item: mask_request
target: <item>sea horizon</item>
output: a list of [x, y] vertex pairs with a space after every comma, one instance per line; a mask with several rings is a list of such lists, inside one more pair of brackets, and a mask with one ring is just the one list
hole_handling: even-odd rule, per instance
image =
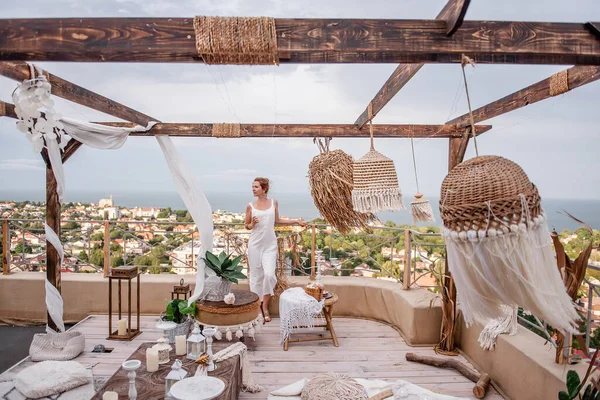
[[[543, 198], [542, 205], [548, 218], [548, 225], [550, 229], [554, 228], [559, 232], [565, 229], [573, 230], [583, 226], [567, 216], [564, 211], [568, 212], [592, 227], [600, 230], [600, 199], [561, 199]], [[113, 201], [116, 206], [129, 207], [151, 207], [179, 209], [185, 209], [183, 202], [176, 192], [164, 191], [135, 191], [116, 191], [112, 193]], [[310, 193], [302, 192], [292, 193], [285, 193], [273, 193], [272, 198], [278, 199], [281, 216], [287, 216], [291, 218], [302, 218], [308, 221], [321, 217], [314, 204]], [[205, 192], [214, 212], [220, 210], [238, 213], [244, 213], [247, 203], [253, 200], [252, 194], [245, 192]], [[8, 190], [0, 189], [0, 201], [28, 201], [45, 202], [45, 190]], [[100, 199], [110, 198], [111, 193], [97, 190], [85, 191], [72, 190], [66, 193], [65, 202], [98, 203]], [[405, 196], [404, 200], [407, 210], [392, 212], [384, 212], [377, 214], [381, 222], [391, 221], [399, 225], [407, 224], [412, 225], [412, 220], [409, 209], [412, 196]], [[441, 226], [439, 215], [438, 205], [439, 197], [428, 197], [436, 219], [436, 223], [418, 224], [428, 226]]]

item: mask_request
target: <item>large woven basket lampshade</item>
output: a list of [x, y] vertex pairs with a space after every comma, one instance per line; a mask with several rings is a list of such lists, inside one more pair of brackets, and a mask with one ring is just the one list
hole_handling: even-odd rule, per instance
[[368, 222], [375, 219], [374, 214], [359, 212], [353, 209], [352, 199], [353, 179], [353, 158], [341, 150], [335, 150], [329, 151], [324, 149], [321, 153], [313, 158], [309, 165], [309, 171], [308, 175], [311, 193], [315, 205], [325, 220], [343, 234], [347, 234], [354, 228], [368, 229]]
[[352, 201], [354, 209], [359, 212], [368, 213], [376, 213], [382, 211], [395, 211], [405, 209], [394, 164], [392, 160], [375, 150], [371, 141], [371, 150], [361, 158], [354, 162], [353, 171], [353, 180]]
[[501, 318], [506, 315], [504, 307], [522, 307], [561, 331], [573, 331], [578, 315], [571, 300], [567, 294], [555, 261], [552, 244], [538, 190], [517, 163], [498, 156], [481, 156], [463, 162], [450, 171], [442, 183], [440, 198], [440, 213], [443, 223], [442, 232], [446, 240], [449, 269], [455, 281], [462, 310], [469, 326], [476, 318], [483, 322], [490, 319]]

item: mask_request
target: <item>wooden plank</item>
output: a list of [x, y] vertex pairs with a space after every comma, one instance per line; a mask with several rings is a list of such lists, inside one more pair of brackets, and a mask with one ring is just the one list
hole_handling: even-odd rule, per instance
[[447, 25], [447, 30], [446, 32], [447, 36], [452, 36], [456, 31], [463, 23], [468, 7], [470, 3], [470, 0], [458, 0], [456, 1], [450, 2], [452, 5], [452, 10], [443, 18]]
[[[240, 124], [241, 137], [251, 138], [278, 137], [331, 137], [364, 138], [369, 137], [369, 133], [358, 129], [354, 124], [279, 124], [275, 125], [269, 124]], [[426, 138], [433, 137], [437, 138], [462, 137], [463, 130], [445, 125], [395, 125], [375, 124], [373, 128], [374, 137], [405, 137]], [[149, 136], [164, 135], [188, 137], [212, 137], [212, 124], [192, 123], [158, 123], [150, 131], [131, 133], [130, 136]], [[479, 124], [476, 128], [478, 134], [486, 132], [491, 126]], [[121, 123], [106, 123], [101, 124], [112, 126], [131, 126], [131, 124]]]
[[[475, 123], [481, 122], [551, 97], [550, 90], [550, 82], [551, 78], [547, 78], [534, 84], [472, 111]], [[575, 66], [568, 69], [568, 85], [571, 90], [591, 82], [597, 81], [600, 77], [600, 66]], [[470, 126], [469, 114], [467, 113], [446, 122], [460, 128]]]
[[67, 144], [67, 145], [64, 150], [62, 155], [62, 159], [63, 165], [81, 146], [83, 144], [75, 139], [71, 139]]
[[[524, 22], [516, 21], [465, 21], [460, 29], [450, 38], [446, 37], [447, 23], [439, 20], [339, 19], [276, 19], [276, 31], [280, 62], [301, 63], [357, 63], [374, 62], [397, 63], [459, 63], [463, 54], [467, 54], [477, 63], [579, 64], [600, 65], [600, 41], [581, 23]], [[29, 61], [137, 62], [198, 62], [192, 18], [77, 18], [49, 19], [4, 19], [0, 25], [0, 60]]]
[[585, 25], [590, 31], [596, 35], [596, 37], [600, 39], [600, 22], [587, 22]]
[[[145, 126], [154, 119], [138, 111], [63, 79], [47, 72], [48, 71], [42, 71], [52, 86], [52, 94], [118, 118], [131, 122]], [[0, 62], [0, 75], [1, 75], [20, 82], [26, 79], [30, 79], [30, 71], [26, 63]], [[3, 29], [0, 28], [0, 43], [2, 40]]]
[[[373, 116], [376, 116], [381, 110], [408, 82], [420, 69], [424, 64], [420, 63], [418, 64], [403, 64], [399, 65], [372, 100], [371, 100]], [[452, 15], [457, 15], [456, 10], [461, 8], [460, 3], [464, 0], [449, 0], [436, 18], [436, 20], [444, 20], [447, 25], [451, 23]], [[368, 120], [368, 105], [355, 123], [361, 129]]]
[[450, 138], [449, 148], [448, 171], [452, 169], [463, 161], [466, 151], [470, 137], [470, 128], [465, 128], [465, 130], [462, 138]]
[[[60, 239], [61, 225], [61, 206], [57, 190], [57, 183], [51, 166], [47, 166], [46, 171], [46, 223], [57, 235]], [[46, 242], [46, 276], [49, 282], [61, 293], [61, 272], [60, 257], [57, 251], [48, 240]], [[48, 323], [49, 327], [57, 331], [57, 326], [48, 313]]]
[[[369, 137], [369, 133], [358, 129], [355, 125], [350, 124], [240, 124], [240, 136], [249, 138], [274, 137], [337, 137], [358, 138]], [[440, 125], [402, 124], [398, 125], [390, 124], [373, 124], [374, 137], [394, 137], [437, 138], [462, 137], [463, 130], [448, 124]], [[212, 137], [212, 123], [158, 123], [149, 132], [133, 132], [129, 136], [149, 136], [164, 135], [186, 137]], [[5, 103], [6, 117], [17, 118], [13, 104]], [[133, 127], [132, 123], [114, 122], [97, 122], [104, 125], [118, 127]], [[476, 125], [477, 136], [491, 129], [492, 125]]]

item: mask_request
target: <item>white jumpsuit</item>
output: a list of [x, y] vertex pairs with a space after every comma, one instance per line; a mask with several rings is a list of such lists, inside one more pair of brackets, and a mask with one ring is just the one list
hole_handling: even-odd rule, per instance
[[277, 240], [274, 229], [275, 219], [275, 209], [273, 200], [271, 200], [271, 206], [266, 210], [261, 210], [255, 209], [251, 202], [252, 217], [257, 217], [260, 221], [251, 231], [248, 246], [248, 261], [250, 272], [250, 290], [258, 295], [261, 300], [264, 295], [274, 295], [273, 291], [277, 281], [275, 273], [278, 248], [277, 247]]

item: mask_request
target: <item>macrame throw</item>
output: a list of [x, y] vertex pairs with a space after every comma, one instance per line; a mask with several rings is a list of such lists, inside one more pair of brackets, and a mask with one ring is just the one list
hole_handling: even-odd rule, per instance
[[330, 372], [315, 376], [306, 383], [302, 391], [301, 396], [301, 400], [329, 400], [333, 399], [342, 400], [367, 400], [369, 396], [365, 388], [355, 380], [346, 375]]
[[246, 392], [256, 393], [262, 390], [260, 386], [253, 381], [250, 362], [248, 358], [246, 345], [242, 343], [238, 342], [220, 351], [214, 355], [214, 361], [219, 362], [235, 356], [240, 356], [240, 366], [242, 370], [242, 390]]
[[281, 294], [279, 303], [280, 323], [280, 344], [283, 344], [292, 332], [298, 328], [312, 328], [314, 325], [314, 320], [322, 315], [324, 300], [319, 301], [305, 293], [304, 289], [300, 287], [295, 287], [287, 290]]
[[352, 199], [353, 181], [353, 158], [341, 150], [332, 150], [322, 147], [321, 153], [313, 158], [309, 165], [308, 175], [311, 193], [316, 207], [325, 220], [341, 233], [346, 234], [355, 228], [368, 229], [368, 223], [376, 218], [373, 214], [356, 211], [353, 207]]
[[555, 261], [550, 235], [548, 231], [537, 188], [518, 165], [511, 161], [497, 156], [480, 156], [462, 163], [451, 170], [442, 183], [440, 199], [440, 212], [443, 223], [442, 233], [446, 240], [449, 269], [455, 281], [466, 324], [471, 325], [475, 318], [485, 321], [505, 316], [503, 306], [521, 306], [557, 329], [570, 332], [574, 332], [578, 315], [571, 300], [567, 294]]
[[194, 20], [194, 27], [196, 38], [196, 46], [199, 56], [208, 64], [279, 65], [275, 24], [274, 18], [262, 17], [220, 17], [198, 16]]

